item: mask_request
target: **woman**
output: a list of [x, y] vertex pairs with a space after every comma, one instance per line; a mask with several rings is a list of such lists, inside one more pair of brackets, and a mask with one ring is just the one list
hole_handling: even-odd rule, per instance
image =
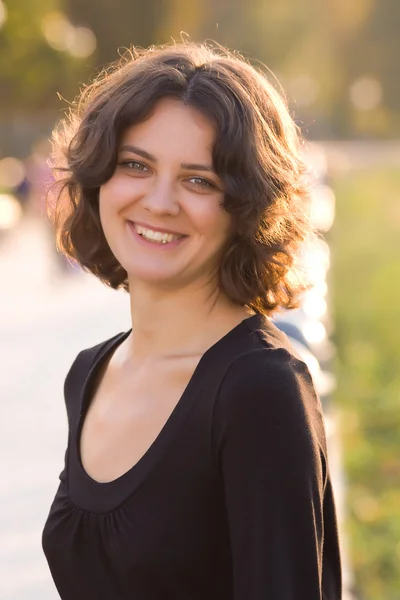
[[79, 353], [66, 378], [65, 394], [69, 423], [69, 441], [61, 482], [44, 529], [43, 547], [62, 600], [323, 600], [340, 600], [341, 588], [338, 540], [322, 413], [306, 366], [294, 356], [286, 337], [269, 320], [274, 309], [295, 307], [301, 284], [293, 275], [297, 253], [310, 232], [305, 209], [306, 199], [299, 136], [282, 98], [267, 80], [244, 60], [220, 48], [185, 43], [138, 52], [106, 72], [84, 91], [72, 115], [55, 136], [55, 165], [64, 176], [53, 209], [61, 249], [109, 286], [129, 291], [132, 329]]

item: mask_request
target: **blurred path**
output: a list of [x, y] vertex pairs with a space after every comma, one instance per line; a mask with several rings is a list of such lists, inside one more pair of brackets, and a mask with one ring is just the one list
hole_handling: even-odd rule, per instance
[[58, 476], [62, 468], [67, 434], [62, 384], [68, 369], [79, 350], [103, 340], [130, 327], [128, 296], [108, 289], [89, 276], [77, 272], [67, 276], [58, 276], [48, 252], [49, 245], [36, 221], [28, 220], [22, 223], [14, 235], [0, 246], [0, 355], [1, 359], [0, 382], [0, 454], [2, 458], [2, 476], [0, 480], [0, 600], [58, 600], [41, 547], [41, 531], [58, 484]]
[[[110, 290], [90, 276], [75, 272], [65, 275], [59, 274], [50, 254], [50, 243], [42, 226], [36, 221], [27, 218], [10, 238], [0, 246], [0, 355], [2, 368], [0, 372], [0, 452], [3, 459], [3, 476], [0, 480], [0, 600], [58, 600], [41, 547], [41, 531], [58, 484], [58, 476], [62, 468], [66, 444], [67, 428], [62, 386], [66, 373], [76, 355], [81, 349], [95, 344], [130, 327], [128, 295]], [[331, 451], [331, 463], [340, 513], [344, 503], [344, 489], [334, 414], [327, 417], [327, 430]]]

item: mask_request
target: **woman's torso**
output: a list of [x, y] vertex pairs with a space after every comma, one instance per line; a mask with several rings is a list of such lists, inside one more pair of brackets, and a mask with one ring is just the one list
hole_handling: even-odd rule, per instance
[[[224, 494], [224, 483], [217, 463], [212, 439], [215, 402], [219, 387], [229, 366], [239, 356], [265, 343], [260, 341], [257, 330], [260, 326], [268, 328], [269, 346], [278, 347], [288, 344], [272, 325], [264, 323], [257, 314], [234, 328], [203, 355], [178, 401], [167, 394], [163, 413], [164, 425], [152, 417], [151, 410], [147, 415], [149, 426], [144, 437], [130, 448], [129, 456], [120, 461], [110, 460], [102, 467], [107, 445], [112, 440], [114, 452], [120, 452], [126, 442], [117, 440], [118, 424], [110, 437], [86, 453], [80, 451], [80, 439], [91, 398], [96, 399], [96, 386], [99, 412], [105, 418], [111, 393], [127, 390], [116, 389], [112, 377], [101, 386], [102, 371], [115, 350], [129, 335], [121, 334], [79, 355], [66, 379], [65, 394], [69, 424], [69, 436], [65, 467], [60, 476], [60, 484], [43, 532], [43, 545], [55, 583], [63, 600], [169, 600], [207, 600], [232, 600], [234, 575], [232, 568], [231, 544]], [[138, 430], [142, 408], [139, 403], [127, 419], [128, 426]], [[97, 416], [94, 412], [92, 423], [86, 433], [99, 433], [95, 425]]]
[[[218, 372], [219, 355], [216, 346], [229, 349], [229, 339], [236, 337], [239, 324], [202, 357], [196, 355], [160, 372], [155, 372], [149, 386], [149, 371], [135, 378], [120, 379], [107, 367], [129, 334], [122, 334], [85, 353], [86, 365], [78, 359], [66, 382], [65, 391], [69, 422], [69, 437], [65, 468], [60, 477], [61, 482], [43, 533], [43, 544], [55, 582], [63, 600], [96, 599], [204, 598], [231, 599], [232, 578], [228, 534], [221, 482], [214, 467], [210, 438], [213, 393], [207, 398], [202, 393], [208, 377], [212, 381]], [[117, 416], [111, 414], [112, 404]]]

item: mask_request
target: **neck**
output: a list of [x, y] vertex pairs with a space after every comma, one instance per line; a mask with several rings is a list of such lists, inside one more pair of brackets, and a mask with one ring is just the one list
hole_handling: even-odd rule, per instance
[[146, 285], [140, 282], [130, 284], [130, 300], [132, 331], [127, 341], [129, 356], [136, 361], [142, 361], [166, 357], [202, 354], [211, 345], [241, 321], [252, 314], [246, 308], [235, 304], [219, 289], [210, 290], [210, 286], [186, 288], [172, 291], [160, 290]]

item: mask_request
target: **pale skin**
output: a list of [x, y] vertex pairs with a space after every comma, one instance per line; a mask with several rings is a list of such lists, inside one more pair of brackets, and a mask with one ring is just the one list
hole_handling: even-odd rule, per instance
[[[88, 475], [100, 483], [115, 480], [136, 464], [155, 440], [178, 402], [204, 352], [239, 323], [251, 314], [246, 308], [233, 303], [218, 287], [217, 272], [221, 254], [233, 228], [231, 218], [221, 205], [223, 194], [222, 184], [212, 167], [213, 124], [197, 110], [176, 100], [164, 99], [158, 103], [149, 119], [126, 130], [120, 144], [117, 167], [112, 177], [100, 190], [100, 217], [106, 238], [115, 256], [128, 273], [132, 330], [128, 338], [118, 347], [100, 373], [82, 430], [80, 447], [82, 464]], [[136, 232], [133, 224], [146, 225], [153, 230], [164, 230], [184, 237], [170, 245], [147, 241]]]

